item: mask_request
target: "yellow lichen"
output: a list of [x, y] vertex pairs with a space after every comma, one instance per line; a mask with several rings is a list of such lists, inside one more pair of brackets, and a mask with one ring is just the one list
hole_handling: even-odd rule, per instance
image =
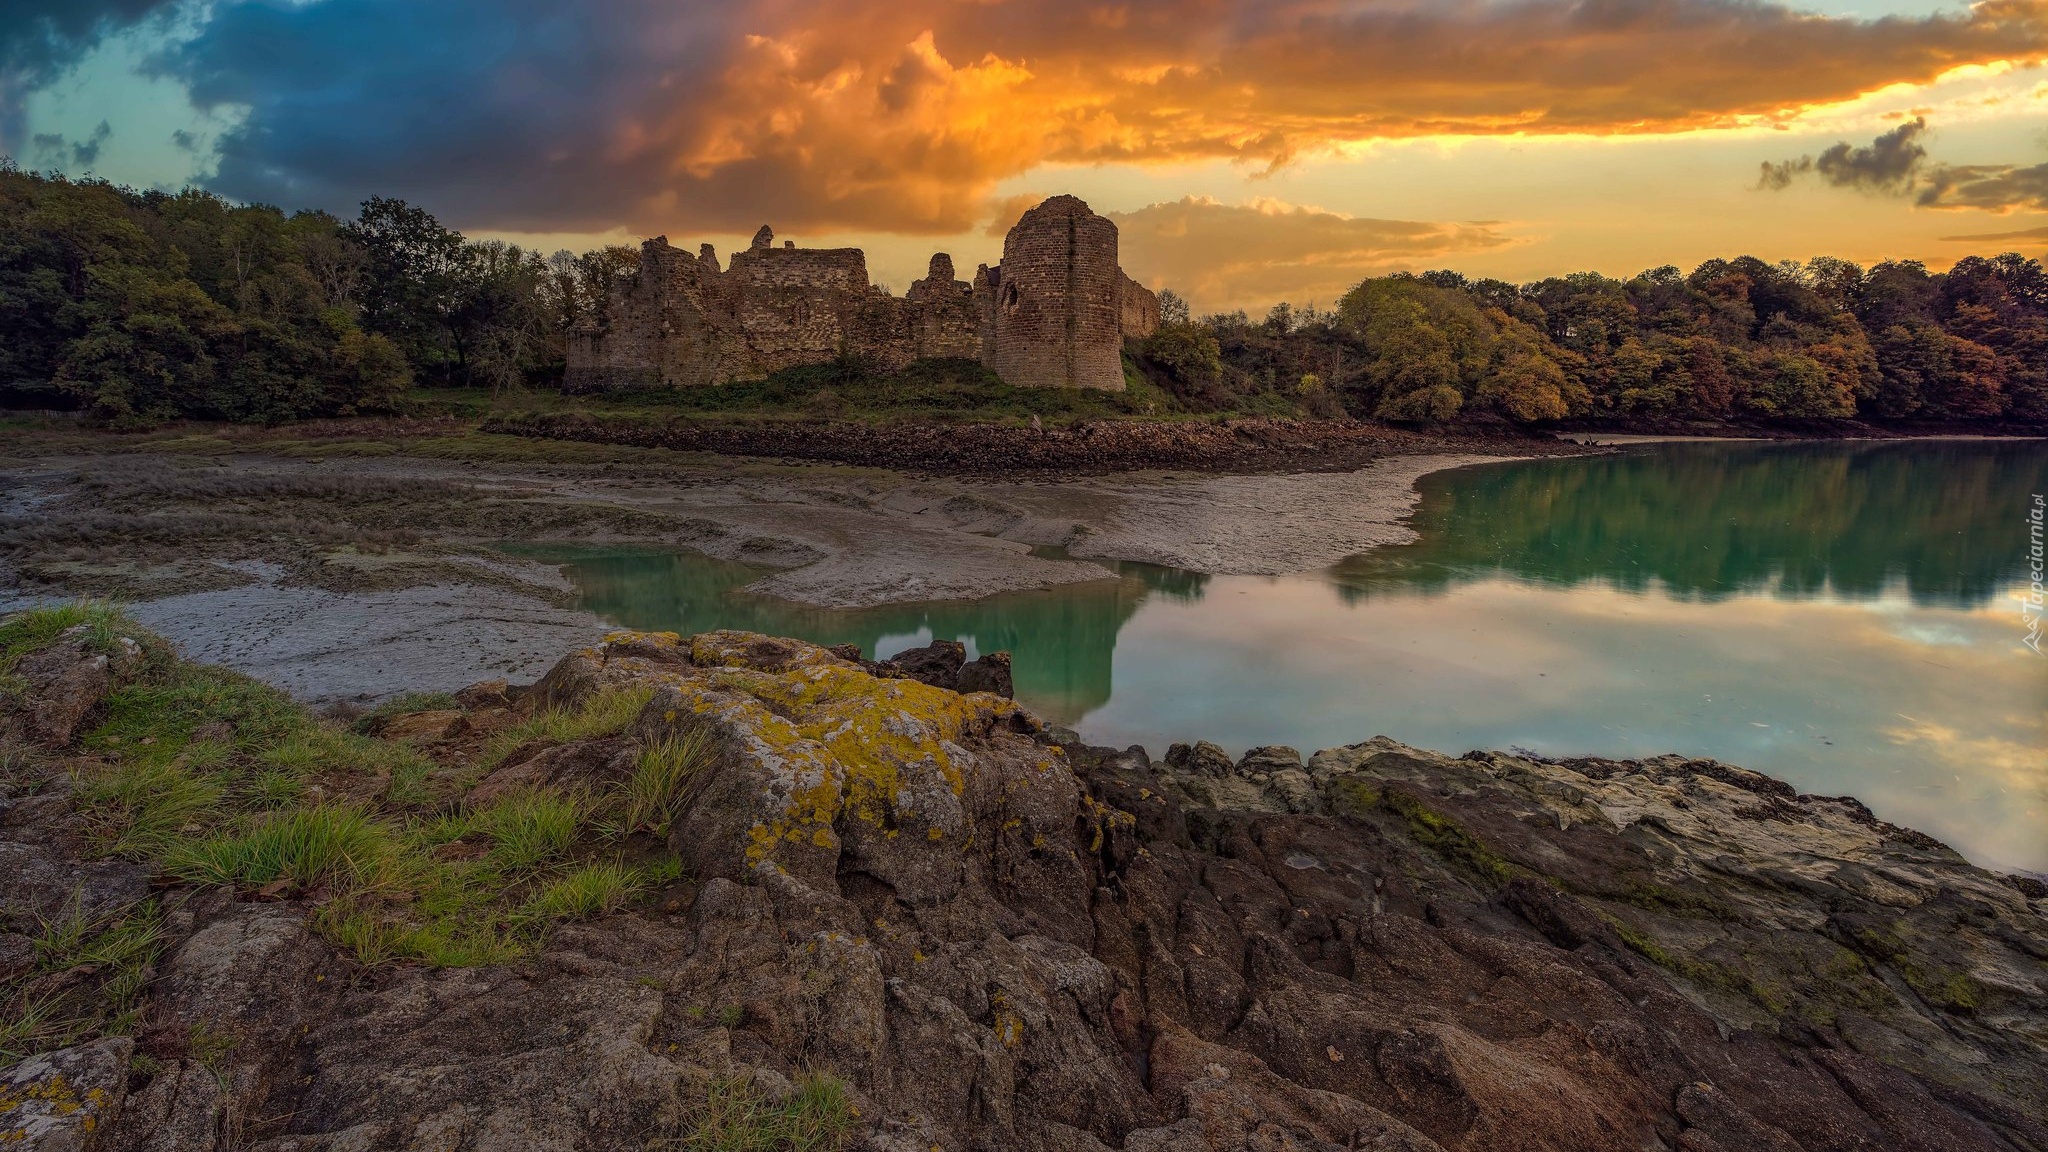
[[[966, 791], [962, 744], [992, 732], [1017, 713], [1015, 702], [988, 695], [963, 696], [914, 681], [878, 679], [812, 646], [778, 645], [780, 671], [768, 672], [747, 665], [749, 651], [759, 648], [760, 638], [741, 633], [712, 633], [692, 639], [692, 659], [700, 665], [719, 665], [711, 674], [680, 685], [697, 713], [718, 713], [746, 734], [763, 760], [786, 767], [787, 787], [750, 837], [749, 863], [761, 862], [779, 842], [805, 840], [824, 849], [838, 844], [833, 829], [840, 818], [858, 819], [892, 837], [897, 820], [909, 814], [902, 803], [907, 774], [919, 769], [935, 774], [957, 797]], [[944, 839], [943, 827], [928, 826], [928, 839]]]

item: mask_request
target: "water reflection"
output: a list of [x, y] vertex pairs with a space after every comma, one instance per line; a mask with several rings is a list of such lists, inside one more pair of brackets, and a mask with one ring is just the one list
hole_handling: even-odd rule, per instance
[[1327, 572], [1281, 578], [1217, 577], [1130, 563], [1117, 578], [1035, 593], [851, 612], [812, 609], [739, 592], [759, 571], [691, 555], [591, 552], [565, 558], [586, 607], [625, 625], [690, 632], [728, 626], [859, 646], [878, 656], [939, 636], [1012, 653], [1019, 698], [1099, 742], [1151, 746], [1203, 736], [1236, 749], [1267, 742], [1316, 749], [1381, 733], [1442, 750], [1520, 746], [1551, 754], [1645, 755], [1668, 751], [1717, 757], [1780, 775], [1808, 792], [1857, 794], [1885, 817], [1927, 829], [1986, 862], [2048, 870], [2048, 664], [2019, 644], [2025, 500], [2048, 489], [2048, 448], [2035, 442], [1846, 445], [1674, 445], [1612, 457], [1529, 462], [1448, 472], [1425, 479], [1416, 543], [1355, 558]]
[[1878, 596], [1901, 584], [1916, 603], [1960, 607], [1984, 604], [2018, 573], [2026, 542], [2013, 520], [2027, 494], [2048, 491], [2048, 450], [2039, 442], [1894, 442], [1890, 443], [1765, 445], [1675, 444], [1608, 457], [1538, 461], [1436, 474], [1424, 479], [1414, 524], [1422, 538], [1411, 546], [1383, 549], [1338, 565], [1331, 575], [1348, 598], [1428, 588], [1495, 574], [1569, 585], [1592, 581], [1631, 592], [1657, 587], [1676, 596], [1717, 599], [1744, 594]]
[[692, 633], [723, 627], [799, 637], [823, 644], [857, 644], [870, 657], [886, 656], [937, 637], [965, 642], [970, 658], [989, 651], [1011, 651], [1018, 695], [1052, 718], [1069, 723], [1108, 703], [1113, 692], [1113, 657], [1119, 632], [1150, 596], [1172, 604], [1198, 604], [1210, 576], [1140, 563], [1120, 565], [1120, 578], [978, 600], [901, 605], [858, 611], [819, 609], [743, 592], [742, 587], [766, 574], [761, 569], [685, 553], [589, 549], [520, 550], [565, 564], [583, 606], [609, 620], [629, 626]]

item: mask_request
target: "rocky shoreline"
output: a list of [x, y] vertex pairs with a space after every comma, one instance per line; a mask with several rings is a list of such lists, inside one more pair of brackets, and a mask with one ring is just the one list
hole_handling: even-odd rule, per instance
[[[1551, 761], [1479, 751], [1455, 758], [1378, 739], [1310, 755], [1264, 747], [1236, 760], [1199, 741], [1151, 754], [1086, 746], [1005, 699], [997, 661], [970, 670], [943, 646], [888, 666], [799, 642], [743, 633], [621, 634], [564, 658], [529, 690], [494, 683], [363, 721], [335, 763], [313, 763], [266, 709], [221, 707], [230, 686], [103, 618], [9, 651], [5, 798], [0, 804], [0, 969], [9, 996], [50, 996], [111, 979], [104, 965], [55, 966], [45, 930], [72, 906], [106, 919], [147, 902], [162, 907], [157, 948], [135, 976], [136, 1011], [0, 1070], [0, 1137], [33, 1149], [699, 1148], [738, 1092], [762, 1115], [808, 1116], [821, 1147], [875, 1149], [1194, 1150], [2028, 1150], [2048, 1149], [2048, 889], [1981, 870], [1927, 837], [1741, 768], [1681, 758]], [[661, 836], [595, 823], [570, 850], [576, 861], [607, 853], [663, 879], [612, 909], [550, 921], [518, 956], [484, 964], [437, 961], [365, 954], [367, 923], [401, 928], [447, 914], [391, 878], [353, 889], [334, 873], [198, 880], [177, 849], [106, 837], [110, 783], [142, 769], [218, 780], [230, 815], [187, 817], [216, 860], [303, 805], [348, 805], [374, 827], [456, 829], [518, 797], [611, 796], [654, 749], [698, 748]], [[506, 849], [501, 835], [482, 831], [427, 842], [436, 868], [481, 867]], [[143, 702], [168, 709], [146, 742], [125, 718]], [[170, 686], [204, 681], [210, 705]]]

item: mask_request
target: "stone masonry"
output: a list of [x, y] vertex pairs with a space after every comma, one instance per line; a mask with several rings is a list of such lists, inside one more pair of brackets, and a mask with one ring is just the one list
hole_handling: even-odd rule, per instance
[[1025, 214], [1006, 237], [1001, 264], [979, 267], [972, 282], [957, 279], [950, 255], [934, 254], [927, 273], [900, 299], [871, 284], [861, 249], [799, 249], [787, 241], [779, 248], [767, 226], [723, 269], [708, 243], [694, 257], [659, 236], [643, 243], [638, 271], [614, 284], [603, 316], [571, 333], [564, 388], [570, 392], [715, 385], [759, 378], [782, 369], [852, 354], [893, 370], [919, 359], [953, 357], [980, 360], [1013, 386], [1123, 389], [1122, 341], [1148, 335], [1158, 327], [1158, 298], [1124, 274], [1118, 265], [1117, 228], [1076, 197], [1051, 197]]

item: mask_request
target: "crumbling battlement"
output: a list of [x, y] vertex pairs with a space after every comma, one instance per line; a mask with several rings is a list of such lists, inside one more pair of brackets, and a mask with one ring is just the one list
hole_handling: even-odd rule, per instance
[[972, 282], [957, 279], [950, 254], [934, 254], [927, 273], [900, 299], [871, 284], [862, 250], [777, 247], [767, 226], [721, 270], [717, 252], [707, 243], [693, 257], [659, 236], [643, 243], [638, 271], [614, 285], [603, 317], [572, 332], [564, 388], [571, 392], [712, 385], [759, 378], [777, 370], [853, 354], [893, 369], [927, 357], [976, 358], [1015, 386], [1122, 389], [1122, 340], [1149, 335], [1158, 325], [1158, 298], [1120, 271], [1116, 227], [1073, 196], [1056, 196], [1027, 212], [1006, 237], [1001, 264], [979, 268]]

